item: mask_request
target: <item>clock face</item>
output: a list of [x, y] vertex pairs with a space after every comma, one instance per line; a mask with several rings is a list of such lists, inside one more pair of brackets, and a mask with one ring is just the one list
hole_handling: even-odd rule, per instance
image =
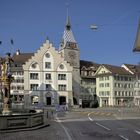
[[76, 66], [78, 64], [73, 60], [72, 59], [70, 63], [72, 66]]
[[68, 54], [70, 59], [75, 59], [76, 57], [76, 53], [73, 51], [69, 51]]

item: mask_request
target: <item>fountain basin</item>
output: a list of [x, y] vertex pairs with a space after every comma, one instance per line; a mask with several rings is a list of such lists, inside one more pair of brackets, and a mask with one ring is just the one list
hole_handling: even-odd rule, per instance
[[44, 113], [42, 112], [39, 112], [35, 113], [14, 113], [10, 115], [0, 115], [0, 130], [5, 130], [16, 129], [29, 128], [38, 126], [44, 124]]

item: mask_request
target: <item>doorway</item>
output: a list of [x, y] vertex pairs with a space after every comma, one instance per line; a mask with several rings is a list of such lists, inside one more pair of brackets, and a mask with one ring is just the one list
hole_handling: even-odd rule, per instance
[[51, 105], [51, 97], [46, 97], [46, 105]]
[[60, 96], [59, 99], [59, 104], [62, 105], [66, 105], [66, 97], [64, 96]]

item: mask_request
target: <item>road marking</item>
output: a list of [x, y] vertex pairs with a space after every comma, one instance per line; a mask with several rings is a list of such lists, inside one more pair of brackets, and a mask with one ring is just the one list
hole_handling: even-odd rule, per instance
[[89, 116], [93, 113], [91, 112], [92, 113], [88, 113], [88, 117], [90, 121], [93, 121], [93, 119]]
[[97, 123], [95, 124], [109, 131], [111, 130], [111, 129], [101, 124]]
[[140, 131], [135, 130], [136, 133], [140, 135]]
[[67, 136], [68, 140], [72, 140], [72, 138], [68, 132], [66, 127], [64, 127], [64, 126], [59, 119], [56, 113], [56, 120], [59, 122], [60, 126], [64, 129], [65, 133]]
[[124, 140], [130, 140], [122, 135], [119, 135], [119, 137], [120, 137]]

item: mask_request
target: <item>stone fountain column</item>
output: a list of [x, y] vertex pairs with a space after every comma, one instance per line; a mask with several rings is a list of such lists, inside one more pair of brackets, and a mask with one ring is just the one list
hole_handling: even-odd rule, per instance
[[10, 108], [11, 104], [10, 97], [10, 86], [12, 78], [11, 71], [11, 62], [13, 62], [12, 58], [10, 57], [10, 53], [7, 53], [7, 55], [6, 59], [3, 60], [1, 66], [1, 77], [3, 92], [3, 109], [2, 114], [5, 115], [10, 115], [12, 112]]
[[10, 115], [12, 112], [10, 106], [11, 106], [10, 95], [10, 82], [9, 78], [7, 78], [4, 84], [4, 88], [3, 92], [4, 94], [3, 103], [3, 107], [2, 114], [5, 115]]

